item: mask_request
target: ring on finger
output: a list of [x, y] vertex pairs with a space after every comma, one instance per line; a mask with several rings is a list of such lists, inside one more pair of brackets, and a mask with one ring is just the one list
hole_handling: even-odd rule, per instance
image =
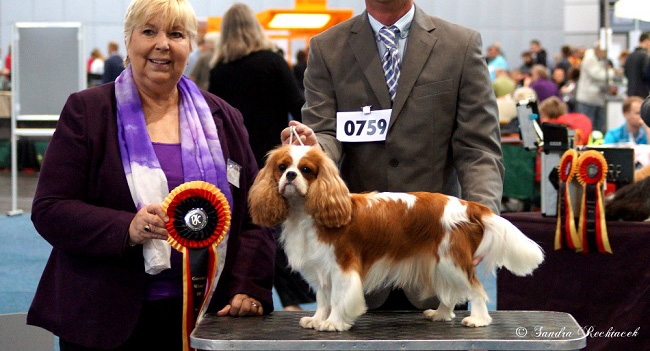
[[255, 307], [259, 307], [259, 306], [256, 302], [252, 302], [251, 305]]
[[143, 229], [144, 229], [145, 232], [152, 232], [152, 230], [149, 224], [145, 225]]

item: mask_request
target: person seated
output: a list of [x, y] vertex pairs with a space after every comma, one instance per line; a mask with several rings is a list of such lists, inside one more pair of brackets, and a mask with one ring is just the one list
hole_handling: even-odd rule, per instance
[[496, 77], [493, 83], [493, 87], [496, 97], [499, 114], [499, 121], [501, 125], [508, 124], [513, 118], [517, 117], [516, 103], [512, 96], [515, 89], [515, 83], [509, 76], [508, 72], [502, 69], [498, 69], [496, 73]]
[[608, 130], [605, 136], [604, 144], [625, 143], [630, 142], [636, 144], [647, 144], [648, 142], [645, 128], [643, 128], [644, 124], [640, 112], [643, 99], [635, 96], [631, 96], [626, 99], [623, 104], [623, 114], [626, 122], [617, 128]]
[[546, 99], [539, 105], [540, 121], [555, 124], [562, 124], [576, 131], [575, 137], [574, 141], [575, 145], [587, 145], [589, 137], [592, 131], [592, 124], [590, 119], [585, 115], [577, 113], [567, 113], [567, 109], [566, 104], [557, 97], [553, 96]]

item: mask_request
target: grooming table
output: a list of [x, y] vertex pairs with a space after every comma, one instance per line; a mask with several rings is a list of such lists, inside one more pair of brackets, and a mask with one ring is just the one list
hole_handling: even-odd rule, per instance
[[586, 347], [586, 335], [573, 317], [568, 313], [532, 311], [490, 311], [493, 323], [487, 327], [471, 328], [462, 326], [461, 320], [469, 315], [469, 311], [457, 311], [454, 319], [449, 322], [427, 320], [420, 311], [370, 311], [359, 318], [354, 326], [347, 332], [322, 332], [303, 328], [298, 324], [301, 317], [313, 315], [314, 311], [277, 311], [268, 316], [254, 317], [219, 317], [208, 313], [191, 335], [191, 347], [203, 350], [578, 350]]

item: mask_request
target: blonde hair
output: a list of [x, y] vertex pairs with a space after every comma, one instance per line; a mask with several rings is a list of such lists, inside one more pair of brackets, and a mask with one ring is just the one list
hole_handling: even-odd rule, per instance
[[[188, 0], [132, 0], [125, 15], [124, 28], [125, 41], [127, 48], [130, 42], [131, 36], [136, 26], [145, 24], [154, 17], [162, 18], [168, 28], [172, 28], [175, 26], [179, 26], [183, 27], [189, 36], [190, 44], [190, 50], [193, 50], [193, 42], [197, 35], [197, 31], [198, 25], [194, 11]], [[129, 66], [130, 60], [128, 54], [124, 61], [125, 66]]]
[[254, 13], [247, 5], [240, 3], [236, 3], [229, 8], [224, 15], [221, 26], [221, 36], [216, 63], [227, 63], [239, 59], [257, 51], [264, 50], [271, 50], [274, 46], [264, 32]]

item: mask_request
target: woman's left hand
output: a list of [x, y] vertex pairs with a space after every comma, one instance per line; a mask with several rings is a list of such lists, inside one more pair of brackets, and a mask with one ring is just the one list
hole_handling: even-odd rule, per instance
[[217, 313], [217, 316], [255, 316], [264, 314], [263, 307], [261, 303], [256, 299], [252, 298], [245, 294], [237, 294], [231, 299], [230, 304], [226, 305], [222, 310]]

